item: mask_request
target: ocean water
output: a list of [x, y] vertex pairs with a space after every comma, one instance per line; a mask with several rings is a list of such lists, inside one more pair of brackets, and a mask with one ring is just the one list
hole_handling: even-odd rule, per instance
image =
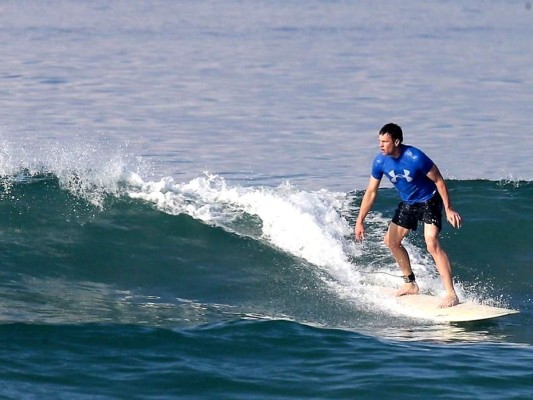
[[[533, 246], [533, 136], [531, 131], [533, 10], [529, 1], [422, 2], [362, 1], [32, 1], [0, 2], [0, 374], [0, 398], [11, 399], [524, 399], [533, 398]], [[408, 316], [396, 303], [375, 296], [374, 285], [400, 285], [399, 272], [381, 240], [399, 199], [390, 185], [384, 183], [367, 225], [368, 237], [362, 245], [353, 241], [353, 225], [377, 148], [377, 131], [389, 120], [402, 124], [407, 142], [423, 149], [437, 164], [447, 179], [454, 206], [464, 217], [463, 229], [443, 228], [442, 241], [452, 261], [456, 287], [462, 300], [517, 309], [520, 314], [477, 323], [444, 324]], [[443, 290], [420, 233], [410, 235], [406, 242], [421, 289], [439, 295]]]

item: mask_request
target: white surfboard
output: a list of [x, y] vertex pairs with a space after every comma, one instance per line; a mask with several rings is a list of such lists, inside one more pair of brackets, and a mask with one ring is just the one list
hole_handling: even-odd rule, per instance
[[468, 302], [463, 302], [455, 306], [447, 308], [439, 308], [438, 306], [442, 300], [440, 297], [427, 294], [408, 295], [396, 297], [397, 289], [385, 287], [376, 287], [377, 293], [395, 301], [400, 306], [401, 312], [411, 317], [425, 319], [433, 320], [441, 322], [461, 322], [476, 321], [496, 318], [508, 315], [520, 313], [519, 311], [505, 308], [495, 307]]

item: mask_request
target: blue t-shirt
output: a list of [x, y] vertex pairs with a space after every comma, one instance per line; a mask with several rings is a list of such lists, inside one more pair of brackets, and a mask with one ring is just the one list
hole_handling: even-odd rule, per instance
[[401, 145], [401, 154], [397, 159], [380, 153], [375, 157], [372, 168], [372, 177], [381, 181], [382, 176], [385, 174], [394, 185], [400, 196], [403, 201], [409, 204], [424, 202], [432, 198], [437, 189], [435, 183], [428, 178], [427, 174], [435, 163], [420, 150], [412, 146], [406, 145]]

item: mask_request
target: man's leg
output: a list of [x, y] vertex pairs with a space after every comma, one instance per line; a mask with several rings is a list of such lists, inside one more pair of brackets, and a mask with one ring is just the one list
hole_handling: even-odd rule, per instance
[[424, 226], [424, 236], [428, 252], [430, 253], [434, 260], [447, 294], [439, 306], [441, 308], [451, 307], [458, 304], [459, 300], [454, 288], [450, 262], [448, 257], [441, 245], [438, 237], [439, 233], [437, 225], [425, 223]]
[[[409, 232], [409, 230], [391, 222], [384, 238], [384, 241], [391, 251], [398, 264], [403, 276], [409, 276], [412, 272], [409, 256], [406, 250], [402, 244], [402, 241]], [[397, 296], [412, 294], [417, 294], [419, 291], [418, 285], [414, 282], [406, 283], [397, 291]]]

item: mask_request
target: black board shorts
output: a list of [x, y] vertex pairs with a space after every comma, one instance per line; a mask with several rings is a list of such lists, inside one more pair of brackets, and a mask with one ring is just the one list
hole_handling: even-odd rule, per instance
[[424, 223], [436, 225], [439, 231], [442, 229], [442, 214], [443, 202], [437, 191], [432, 198], [425, 202], [412, 204], [408, 204], [404, 202], [400, 202], [391, 221], [401, 227], [412, 230], [416, 230], [418, 225], [418, 221], [422, 221]]

